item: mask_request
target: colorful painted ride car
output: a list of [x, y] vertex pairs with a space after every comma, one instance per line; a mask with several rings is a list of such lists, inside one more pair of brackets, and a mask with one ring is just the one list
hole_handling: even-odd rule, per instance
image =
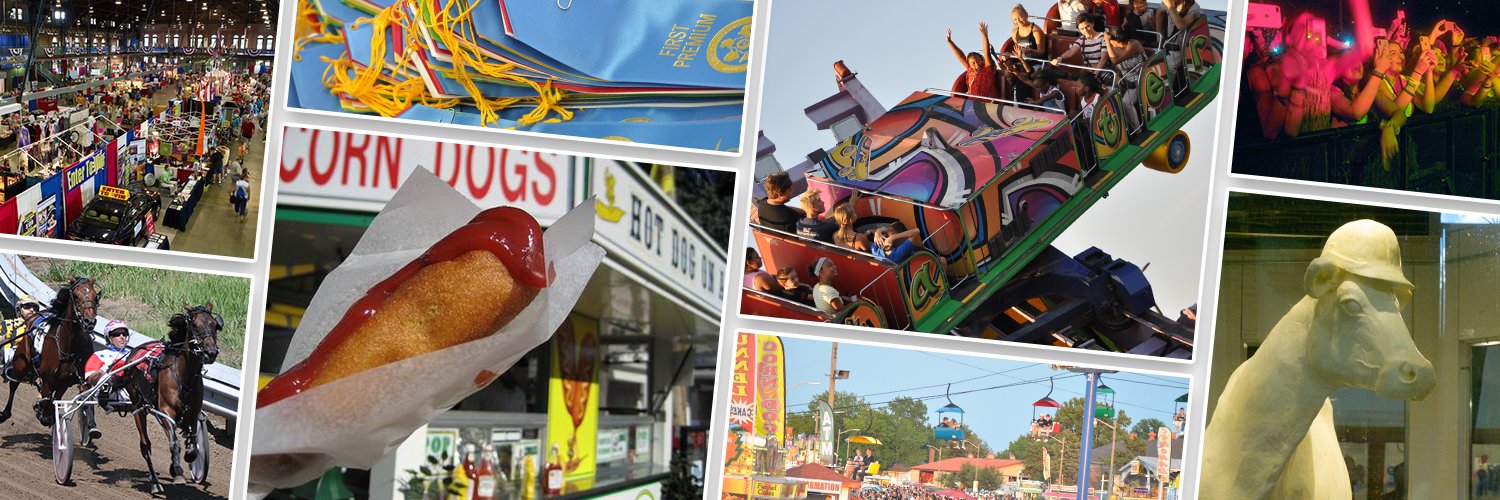
[[[838, 266], [833, 285], [842, 293], [863, 299], [847, 307], [873, 309], [859, 314], [828, 315], [745, 288], [741, 312], [783, 318], [859, 322], [878, 317], [885, 328], [974, 335], [975, 329], [960, 331], [966, 320], [1046, 250], [1058, 236], [1140, 164], [1167, 173], [1178, 173], [1186, 166], [1191, 144], [1181, 128], [1218, 96], [1221, 59], [1222, 15], [1211, 14], [1152, 49], [1136, 74], [1120, 79], [1113, 71], [1063, 65], [1064, 70], [1097, 71], [1099, 80], [1116, 83], [1086, 117], [1080, 112], [932, 89], [914, 93], [830, 149], [809, 155], [813, 167], [804, 173], [808, 190], [816, 190], [827, 208], [852, 202], [859, 232], [886, 225], [918, 230], [923, 245], [908, 258], [895, 264], [863, 252], [753, 224], [752, 235], [768, 270], [788, 266], [801, 270], [824, 256]], [[1048, 303], [1036, 300], [1032, 308], [1045, 313]]]

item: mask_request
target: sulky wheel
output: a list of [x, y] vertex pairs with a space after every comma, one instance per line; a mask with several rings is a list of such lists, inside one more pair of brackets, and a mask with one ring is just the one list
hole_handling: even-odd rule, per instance
[[67, 417], [61, 407], [56, 407], [57, 416], [52, 427], [52, 456], [54, 464], [55, 481], [62, 486], [69, 482], [73, 465], [72, 460], [72, 452], [73, 446], [69, 432], [71, 419]]
[[1190, 156], [1191, 144], [1187, 134], [1179, 130], [1172, 134], [1169, 139], [1154, 150], [1146, 157], [1143, 163], [1147, 167], [1158, 171], [1175, 174], [1181, 172], [1185, 167]]
[[204, 484], [207, 480], [210, 463], [209, 458], [209, 450], [210, 442], [206, 417], [200, 416], [197, 423], [195, 438], [198, 453], [197, 458], [188, 464], [189, 477], [192, 482], [198, 484]]

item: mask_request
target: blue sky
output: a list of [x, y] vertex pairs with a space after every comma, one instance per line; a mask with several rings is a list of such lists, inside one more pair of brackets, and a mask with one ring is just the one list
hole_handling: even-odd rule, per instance
[[[1073, 377], [1057, 381], [1052, 397], [1060, 401], [1082, 396], [1085, 385], [1082, 377], [1066, 371], [1053, 371], [1047, 362], [1026, 362], [845, 343], [839, 345], [839, 369], [851, 371], [849, 379], [837, 381], [836, 389], [863, 395], [872, 403], [884, 402], [899, 396], [921, 397], [944, 394], [944, 384], [984, 376], [975, 380], [954, 384], [951, 391], [958, 392], [1050, 377]], [[1031, 404], [1048, 393], [1047, 381], [1039, 383], [953, 396], [953, 402], [966, 410], [965, 422], [993, 447], [1002, 448], [1018, 435], [1027, 431], [1032, 412]], [[1136, 421], [1145, 418], [1156, 418], [1169, 424], [1175, 399], [1188, 391], [1188, 380], [1184, 378], [1122, 372], [1104, 376], [1104, 382], [1116, 391], [1118, 407]], [[784, 337], [789, 412], [807, 411], [806, 404], [814, 395], [826, 394], [831, 342]], [[940, 398], [925, 401], [930, 411], [946, 404], [946, 399]], [[888, 394], [872, 394], [911, 389]]]
[[[1010, 9], [1016, 4], [1008, 1], [950, 0], [923, 2], [883, 0], [821, 0], [775, 2], [771, 9], [771, 27], [759, 127], [777, 144], [777, 158], [785, 168], [798, 164], [810, 151], [835, 145], [831, 132], [817, 130], [802, 110], [837, 91], [832, 69], [833, 61], [844, 60], [885, 107], [893, 106], [915, 91], [933, 87], [947, 89], [963, 69], [946, 44], [945, 31], [952, 27], [956, 44], [967, 52], [982, 49], [976, 23], [987, 20], [997, 48], [1011, 30]], [[1178, 310], [1197, 302], [1217, 109], [1211, 105], [1184, 128], [1195, 145], [1188, 168], [1175, 176], [1139, 168], [1059, 238], [1054, 245], [1072, 255], [1093, 246], [1140, 265], [1152, 263], [1147, 272], [1164, 313], [1173, 318]], [[1041, 0], [1020, 1], [1035, 16], [1044, 15], [1052, 2]], [[1226, 0], [1199, 0], [1205, 9], [1227, 10]]]

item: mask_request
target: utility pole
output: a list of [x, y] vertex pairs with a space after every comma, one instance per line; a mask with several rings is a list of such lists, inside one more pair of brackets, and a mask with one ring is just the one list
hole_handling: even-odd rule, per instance
[[[831, 348], [828, 390], [826, 401], [832, 413], [828, 416], [836, 421], [837, 409], [834, 403], [835, 397], [835, 386], [837, 375], [837, 358], [838, 342], [833, 342]], [[846, 452], [844, 457], [847, 462], [848, 459], [848, 446], [846, 442]], [[836, 453], [836, 441], [834, 445]], [[837, 465], [837, 459], [833, 465]]]
[[1060, 484], [1065, 484], [1065, 473], [1066, 453], [1067, 447], [1065, 439], [1062, 437], [1058, 437], [1058, 441], [1063, 445], [1059, 449], [1058, 482]]
[[835, 408], [835, 385], [837, 377], [837, 361], [838, 343], [833, 341], [831, 349], [830, 368], [827, 401], [830, 407]]
[[1110, 453], [1110, 468], [1105, 474], [1109, 479], [1109, 486], [1112, 490], [1115, 486], [1115, 476], [1117, 472], [1115, 468], [1115, 459], [1118, 443], [1117, 444], [1118, 424], [1118, 405], [1114, 405], [1111, 409], [1115, 412], [1112, 417], [1112, 426]]

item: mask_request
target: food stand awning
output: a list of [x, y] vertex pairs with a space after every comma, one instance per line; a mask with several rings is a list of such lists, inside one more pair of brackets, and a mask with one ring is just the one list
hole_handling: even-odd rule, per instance
[[836, 472], [823, 465], [810, 463], [788, 469], [785, 473], [786, 477], [802, 480], [807, 483], [809, 492], [822, 493], [837, 496], [842, 494], [846, 490], [859, 488], [861, 483]]

